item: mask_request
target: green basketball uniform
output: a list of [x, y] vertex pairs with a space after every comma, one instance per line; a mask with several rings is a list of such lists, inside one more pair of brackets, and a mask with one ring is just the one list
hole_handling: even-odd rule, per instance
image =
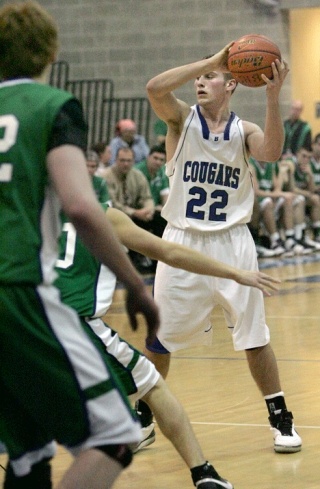
[[311, 158], [310, 162], [314, 178], [315, 185], [318, 187], [319, 185], [320, 187], [320, 162], [318, 162], [313, 158]]
[[[259, 189], [267, 191], [273, 190], [273, 177], [275, 169], [275, 165], [269, 162], [262, 164], [253, 158], [251, 157], [249, 161], [253, 168], [259, 185]], [[265, 198], [263, 197], [259, 197], [259, 202]]]
[[[107, 355], [112, 366], [112, 370], [121, 380], [127, 395], [134, 395], [134, 400], [144, 396], [158, 381], [159, 375], [152, 363], [133, 347], [123, 340], [101, 319], [106, 313], [111, 304], [116, 284], [115, 276], [110, 270], [93, 257], [77, 236], [74, 226], [62, 214], [63, 230], [59, 243], [60, 256], [57, 265], [58, 277], [55, 284], [60, 290], [63, 301], [76, 310], [103, 344]], [[106, 209], [108, 205], [102, 205]]]
[[94, 190], [96, 194], [97, 198], [100, 203], [105, 203], [109, 201], [110, 200], [107, 187], [106, 182], [103, 178], [93, 174], [92, 178], [92, 182]]
[[53, 189], [49, 186], [46, 164], [46, 156], [53, 123], [61, 106], [71, 98], [71, 94], [26, 80], [18, 82], [6, 82], [1, 84], [0, 99], [0, 139], [1, 143], [0, 160], [0, 236], [0, 275], [2, 283], [15, 284], [25, 283], [30, 284], [51, 283], [54, 276], [53, 271], [56, 253], [56, 241], [59, 235], [58, 202]]
[[294, 178], [296, 186], [301, 189], [308, 189], [309, 175], [300, 170], [300, 169], [297, 163], [295, 165]]
[[[92, 318], [104, 316], [111, 304], [116, 284], [116, 280], [115, 276], [108, 268], [104, 266], [90, 253], [78, 237], [75, 229], [62, 212], [61, 218], [62, 222], [62, 233], [59, 240], [59, 258], [57, 262], [57, 267], [58, 277], [54, 284], [59, 288], [64, 302], [76, 310], [79, 316]], [[107, 205], [102, 205], [106, 209]]]
[[162, 205], [161, 195], [169, 193], [169, 180], [165, 173], [165, 166], [161, 167], [157, 172], [154, 178], [152, 178], [148, 170], [146, 160], [135, 165], [135, 167], [141, 171], [145, 176], [149, 184], [153, 200], [155, 205]]
[[0, 316], [1, 358], [0, 381], [1, 400], [0, 407], [0, 438], [8, 449], [11, 464], [17, 476], [23, 476], [29, 473], [32, 465], [54, 454], [54, 439], [76, 454], [83, 449], [100, 445], [136, 443], [141, 439], [139, 426], [132, 416], [129, 404], [122, 394], [122, 388], [108, 366], [102, 345], [95, 346], [87, 331], [88, 327], [71, 308], [63, 304], [57, 289], [51, 284], [56, 276], [57, 242], [60, 230], [59, 202], [47, 176], [46, 157], [49, 150], [64, 144], [73, 144], [83, 149], [86, 143], [84, 123], [80, 104], [68, 93], [24, 79], [0, 82]]

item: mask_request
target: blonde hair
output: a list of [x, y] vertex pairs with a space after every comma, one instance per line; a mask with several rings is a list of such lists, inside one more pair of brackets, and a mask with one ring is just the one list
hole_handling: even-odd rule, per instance
[[13, 2], [6, 5], [0, 9], [0, 77], [4, 79], [20, 77], [35, 77], [41, 75], [47, 65], [53, 62], [58, 50], [58, 32], [56, 24], [54, 20], [45, 9], [40, 6], [37, 2], [30, 0], [22, 2]]

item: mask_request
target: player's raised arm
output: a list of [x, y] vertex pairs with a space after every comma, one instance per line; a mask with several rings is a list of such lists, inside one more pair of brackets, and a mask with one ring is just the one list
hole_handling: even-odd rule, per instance
[[279, 100], [279, 95], [282, 85], [287, 74], [289, 72], [288, 65], [285, 61], [276, 60], [275, 63], [272, 63], [273, 76], [272, 80], [267, 78], [263, 74], [262, 76], [266, 83], [266, 113], [264, 131], [251, 123], [243, 122], [246, 129], [246, 142], [252, 156], [258, 160], [271, 162], [276, 161], [281, 157], [284, 141], [284, 132]]
[[188, 64], [170, 69], [155, 76], [147, 83], [146, 88], [149, 100], [153, 109], [159, 118], [167, 123], [168, 127], [168, 132], [166, 140], [168, 160], [172, 157], [179, 137], [182, 131], [184, 122], [190, 111], [189, 105], [175, 96], [173, 91], [188, 82], [194, 80], [198, 77], [214, 70], [228, 71], [227, 62], [229, 49], [233, 43], [231, 42], [216, 54], [210, 57]]

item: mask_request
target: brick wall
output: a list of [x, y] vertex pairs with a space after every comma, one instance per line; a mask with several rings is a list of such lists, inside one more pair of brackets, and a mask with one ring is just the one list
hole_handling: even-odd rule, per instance
[[[284, 57], [290, 62], [288, 50], [288, 16], [285, 10], [270, 9], [260, 6], [253, 0], [58, 0], [40, 0], [40, 4], [46, 7], [56, 18], [60, 29], [61, 49], [59, 58], [70, 62], [71, 77], [76, 79], [106, 77], [115, 80], [115, 97], [144, 96], [146, 82], [157, 73], [166, 69], [193, 61], [205, 55], [218, 50], [231, 40], [252, 32], [267, 35], [278, 44]], [[238, 87], [234, 95], [233, 108], [240, 116], [263, 125], [264, 113], [264, 88], [253, 89]], [[290, 86], [288, 79], [282, 93], [281, 100], [284, 115], [291, 98]], [[194, 100], [192, 83], [176, 93], [191, 104]], [[284, 2], [295, 6], [308, 6], [309, 1]]]

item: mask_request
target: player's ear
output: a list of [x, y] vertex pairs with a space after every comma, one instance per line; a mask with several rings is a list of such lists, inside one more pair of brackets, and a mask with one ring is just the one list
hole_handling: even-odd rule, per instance
[[237, 83], [235, 79], [233, 78], [229, 80], [228, 80], [226, 84], [226, 86], [227, 90], [233, 92], [237, 86]]

